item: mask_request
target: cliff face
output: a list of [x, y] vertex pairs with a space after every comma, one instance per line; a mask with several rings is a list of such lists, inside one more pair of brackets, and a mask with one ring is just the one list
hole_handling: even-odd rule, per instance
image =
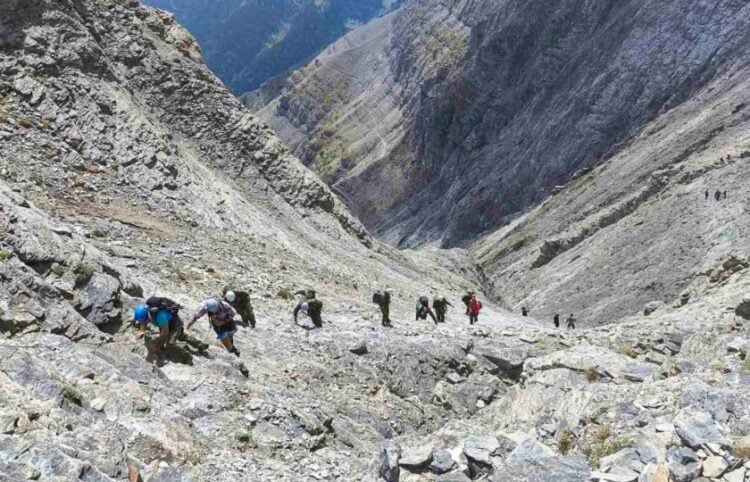
[[208, 65], [234, 92], [240, 94], [257, 88], [268, 79], [283, 73], [305, 61], [352, 28], [388, 11], [399, 3], [398, 1], [368, 0], [355, 2], [344, 0], [315, 1], [311, 0], [251, 1], [229, 0], [208, 1], [200, 0], [146, 0], [142, 3], [175, 13], [178, 21], [195, 35], [204, 51]]
[[472, 1], [413, 0], [390, 16], [349, 34], [291, 77], [284, 85], [268, 85], [259, 115], [272, 124], [300, 157], [340, 191], [349, 204], [356, 205], [364, 223], [381, 238], [404, 247], [432, 243], [455, 246], [502, 225], [540, 200], [578, 171], [596, 165], [621, 149], [646, 123], [687, 100], [700, 89], [746, 60], [748, 9], [744, 3], [729, 1], [707, 4], [678, 0], [656, 4], [643, 1], [612, 2]]

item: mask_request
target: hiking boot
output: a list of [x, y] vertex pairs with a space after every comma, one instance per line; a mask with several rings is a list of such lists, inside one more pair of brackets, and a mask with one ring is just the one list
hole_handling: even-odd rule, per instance
[[240, 357], [240, 353], [239, 350], [235, 349], [237, 348], [235, 347], [234, 346], [230, 353], [233, 353], [236, 357]]

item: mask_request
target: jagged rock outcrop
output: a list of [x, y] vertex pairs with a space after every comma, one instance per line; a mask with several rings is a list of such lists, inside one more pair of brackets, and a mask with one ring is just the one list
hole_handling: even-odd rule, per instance
[[350, 33], [289, 77], [284, 85], [272, 84], [266, 90], [267, 106], [258, 112], [292, 145], [296, 154], [325, 178], [349, 204], [356, 205], [362, 221], [381, 238], [404, 247], [433, 243], [454, 246], [509, 222], [516, 215], [543, 200], [555, 188], [619, 152], [648, 122], [693, 98], [701, 88], [732, 75], [747, 59], [747, 26], [750, 16], [746, 4], [726, 0], [709, 4], [678, 0], [654, 4], [643, 1], [569, 1], [552, 4], [544, 1], [412, 0], [392, 15]]

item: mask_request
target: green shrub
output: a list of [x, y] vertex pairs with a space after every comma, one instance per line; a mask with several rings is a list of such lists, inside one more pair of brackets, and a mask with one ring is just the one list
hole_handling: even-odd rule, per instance
[[588, 367], [585, 369], [585, 373], [586, 379], [590, 382], [594, 382], [598, 380], [599, 378], [599, 374], [597, 368], [592, 366], [593, 367]]
[[83, 395], [72, 385], [67, 384], [63, 386], [62, 392], [63, 398], [76, 405], [81, 406], [83, 401]]
[[73, 271], [75, 275], [75, 282], [77, 286], [81, 286], [87, 283], [91, 278], [96, 271], [96, 267], [93, 263], [87, 262], [81, 262], [75, 267]]
[[601, 458], [611, 455], [625, 448], [633, 446], [633, 440], [622, 437], [617, 437], [603, 442], [591, 447], [587, 452], [590, 466], [598, 468], [599, 467]]
[[294, 299], [294, 294], [291, 289], [287, 288], [281, 288], [277, 293], [277, 297], [284, 300], [290, 300]]
[[572, 433], [569, 429], [563, 429], [558, 437], [557, 446], [558, 450], [560, 454], [565, 455], [572, 449], [574, 442], [574, 437]]
[[5, 250], [0, 250], [0, 261], [5, 261], [11, 258], [12, 256], [12, 252]]

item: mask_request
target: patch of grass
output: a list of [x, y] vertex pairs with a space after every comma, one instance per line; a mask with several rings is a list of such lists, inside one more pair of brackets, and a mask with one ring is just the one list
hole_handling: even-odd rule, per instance
[[47, 118], [42, 118], [39, 122], [39, 126], [44, 129], [48, 129], [52, 126], [53, 119]]
[[87, 262], [81, 262], [75, 267], [73, 271], [75, 275], [75, 282], [77, 286], [85, 285], [91, 278], [96, 271], [96, 267], [93, 263]]
[[574, 444], [574, 438], [573, 433], [567, 428], [562, 430], [558, 437], [557, 443], [557, 447], [560, 454], [565, 455], [571, 450]]
[[635, 347], [626, 345], [622, 345], [624, 346], [620, 346], [617, 350], [617, 354], [618, 353], [633, 359], [637, 358], [638, 353], [637, 352]]
[[750, 373], [750, 357], [746, 356], [743, 362], [742, 367], [742, 371], [746, 373]]
[[277, 293], [277, 297], [284, 300], [293, 300], [294, 298], [294, 294], [292, 290], [288, 288], [281, 288]]
[[709, 369], [710, 369], [719, 373], [723, 373], [726, 371], [726, 367], [723, 362], [719, 361], [714, 361], [709, 365]]
[[27, 116], [23, 116], [18, 119], [18, 123], [21, 127], [28, 128], [32, 126], [33, 124], [32, 120], [28, 117]]
[[73, 386], [69, 384], [63, 385], [62, 394], [64, 399], [79, 406], [82, 406], [83, 399], [83, 395]]
[[107, 237], [107, 233], [104, 229], [96, 228], [95, 229], [91, 231], [91, 237], [96, 238], [105, 238]]
[[587, 453], [590, 466], [598, 468], [599, 467], [601, 458], [611, 455], [625, 448], [633, 446], [633, 441], [630, 439], [622, 437], [618, 437], [604, 442], [592, 447], [590, 447]]
[[597, 368], [593, 366], [585, 368], [585, 375], [587, 380], [592, 383], [598, 380], [599, 378], [599, 374]]
[[611, 437], [612, 433], [612, 429], [610, 425], [602, 425], [597, 429], [593, 435], [593, 438], [596, 443], [602, 443]]
[[12, 252], [5, 250], [0, 250], [0, 261], [5, 261], [11, 258], [12, 256]]
[[744, 461], [750, 460], [750, 441], [738, 441], [733, 444], [731, 448], [731, 453], [738, 458]]

